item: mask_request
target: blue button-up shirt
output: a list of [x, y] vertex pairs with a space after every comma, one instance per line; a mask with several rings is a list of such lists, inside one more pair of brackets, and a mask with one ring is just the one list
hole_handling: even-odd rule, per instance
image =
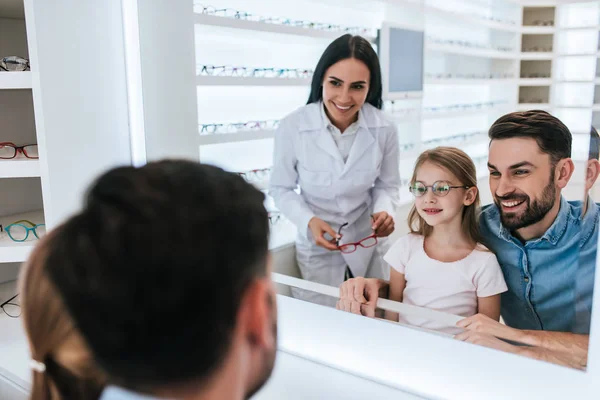
[[499, 209], [493, 204], [483, 207], [480, 220], [480, 228], [484, 244], [496, 254], [509, 290], [502, 294], [501, 314], [506, 324], [519, 329], [544, 330], [583, 333], [589, 333], [590, 319], [586, 311], [591, 309], [594, 272], [598, 230], [598, 206], [593, 202], [582, 219], [582, 201], [567, 201], [561, 197], [560, 209], [557, 218], [543, 236], [523, 243], [501, 224]]

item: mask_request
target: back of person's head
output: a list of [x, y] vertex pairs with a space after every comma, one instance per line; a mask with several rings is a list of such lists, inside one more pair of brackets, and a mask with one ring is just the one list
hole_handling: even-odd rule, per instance
[[366, 98], [366, 102], [379, 109], [383, 107], [382, 92], [382, 85], [381, 70], [378, 56], [373, 47], [365, 38], [357, 35], [345, 34], [334, 40], [325, 50], [318, 62], [312, 77], [311, 86], [311, 90], [307, 104], [315, 103], [322, 99], [322, 87], [326, 72], [333, 65], [340, 61], [351, 58], [357, 59], [366, 65], [369, 70], [370, 74], [369, 90]]
[[268, 216], [263, 204], [265, 196], [239, 176], [215, 167], [188, 161], [167, 160], [148, 164], [140, 168], [120, 167], [105, 173], [90, 188], [82, 211], [65, 222], [48, 253], [49, 273], [99, 364], [115, 384], [143, 393], [184, 393], [204, 387], [230, 363], [232, 355], [243, 349], [246, 357], [238, 364], [256, 379], [243, 390], [256, 391], [269, 376], [274, 364], [276, 335], [275, 297], [268, 266]]
[[496, 120], [490, 128], [488, 134], [491, 141], [515, 138], [530, 138], [536, 140], [539, 147], [542, 152], [549, 155], [552, 163], [555, 166], [557, 162], [563, 159], [571, 157], [572, 145], [572, 135], [568, 128], [557, 118], [545, 111], [541, 110], [533, 110], [529, 111], [515, 112], [504, 115]]
[[[467, 186], [470, 188], [477, 188], [477, 179], [476, 168], [471, 158], [463, 151], [454, 147], [445, 147], [441, 146], [422, 152], [416, 161], [413, 174], [409, 184], [413, 186], [417, 180], [418, 171], [421, 166], [427, 162], [443, 169], [449, 172], [458, 180], [459, 184]], [[463, 211], [462, 228], [468, 239], [474, 243], [480, 242], [480, 236], [477, 217], [477, 212], [480, 202], [479, 190], [475, 190], [475, 199], [470, 205], [466, 206]], [[408, 217], [408, 224], [411, 232], [422, 235], [426, 237], [430, 235], [433, 229], [419, 214], [414, 203]]]
[[61, 297], [47, 275], [47, 253], [52, 244], [56, 232], [52, 232], [42, 239], [31, 255], [24, 267], [20, 282], [21, 305], [25, 331], [28, 337], [32, 359], [33, 373], [31, 400], [59, 400], [82, 399], [89, 400], [98, 399], [104, 387], [105, 376], [96, 365], [86, 343], [81, 336], [66, 309]]

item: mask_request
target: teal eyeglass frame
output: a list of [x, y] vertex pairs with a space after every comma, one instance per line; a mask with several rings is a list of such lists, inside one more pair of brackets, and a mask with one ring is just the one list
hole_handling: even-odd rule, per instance
[[[36, 229], [39, 227], [45, 226], [45, 224], [35, 224], [28, 220], [19, 220], [9, 225], [4, 227], [4, 229], [7, 233], [10, 239], [16, 242], [25, 242], [29, 237], [30, 231], [33, 231], [33, 233], [37, 239], [41, 239], [40, 238], [37, 233]], [[18, 226], [22, 227], [26, 229], [26, 235], [24, 239], [20, 240], [16, 239], [11, 235], [10, 231], [13, 226]], [[27, 223], [31, 225], [30, 228], [22, 223]]]

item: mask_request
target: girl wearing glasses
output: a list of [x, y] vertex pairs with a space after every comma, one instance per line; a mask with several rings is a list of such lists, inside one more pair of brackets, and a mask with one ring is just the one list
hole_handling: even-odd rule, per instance
[[[395, 125], [386, 120], [382, 111], [382, 90], [380, 66], [377, 56], [370, 43], [362, 37], [345, 34], [331, 43], [321, 57], [315, 69], [308, 103], [282, 120], [275, 134], [275, 146], [270, 189], [270, 194], [279, 210], [299, 228], [296, 243], [296, 257], [303, 279], [339, 287], [345, 276], [362, 276], [387, 277], [389, 270], [385, 271], [380, 255], [374, 257], [376, 246], [359, 246], [353, 251], [340, 252], [340, 244], [357, 243], [373, 234], [380, 238], [389, 236], [394, 230], [393, 214], [398, 200], [400, 179], [399, 170], [398, 138]], [[293, 289], [294, 296], [333, 306], [336, 300], [321, 298]], [[344, 225], [343, 238], [336, 232]]]
[[[470, 157], [459, 149], [450, 147], [438, 147], [421, 154], [417, 160], [411, 182], [410, 190], [416, 198], [408, 218], [410, 233], [397, 240], [383, 258], [392, 267], [389, 285], [389, 299], [408, 304], [437, 310], [466, 317], [480, 313], [484, 314], [495, 320], [500, 320], [500, 294], [508, 290], [495, 255], [479, 243], [477, 212], [479, 204], [479, 194], [476, 185], [476, 169]], [[386, 318], [406, 324], [451, 333], [459, 333], [461, 329], [419, 317], [400, 315], [386, 311]], [[382, 282], [354, 279], [341, 286], [342, 298], [337, 307], [349, 311], [348, 299], [353, 297], [356, 289], [370, 297], [370, 292]], [[365, 298], [354, 299], [366, 303]]]

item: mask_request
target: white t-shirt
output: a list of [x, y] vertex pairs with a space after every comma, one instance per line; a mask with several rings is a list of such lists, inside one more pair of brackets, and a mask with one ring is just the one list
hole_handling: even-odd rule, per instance
[[[427, 308], [466, 317], [477, 314], [478, 297], [487, 297], [507, 291], [507, 287], [502, 272], [495, 255], [484, 247], [480, 245], [464, 258], [455, 262], [442, 262], [431, 258], [424, 252], [424, 237], [416, 234], [407, 234], [396, 241], [385, 255], [384, 260], [393, 268], [404, 275], [406, 280], [406, 287], [403, 294], [403, 303]], [[449, 326], [443, 323], [426, 318], [400, 315], [399, 322], [414, 326], [441, 331], [453, 334], [460, 333], [463, 329]]]

